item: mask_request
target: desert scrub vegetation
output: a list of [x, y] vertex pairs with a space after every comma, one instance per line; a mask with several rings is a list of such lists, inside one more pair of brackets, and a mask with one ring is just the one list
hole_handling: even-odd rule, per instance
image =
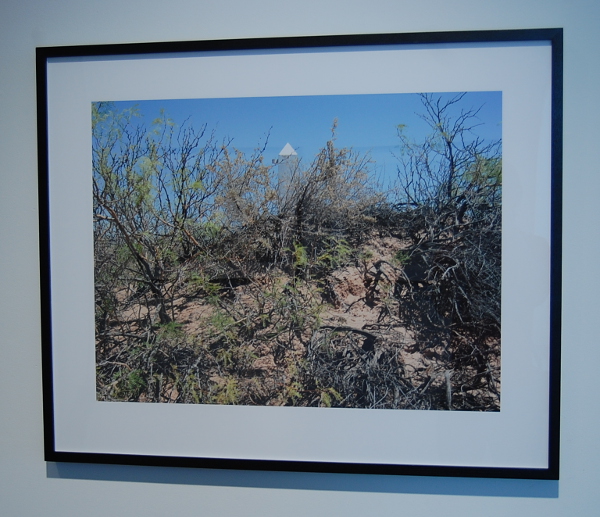
[[476, 109], [461, 109], [464, 93], [448, 99], [423, 94], [423, 118], [432, 130], [424, 141], [411, 141], [404, 127], [398, 126], [398, 172], [393, 188], [385, 191], [374, 182], [371, 159], [348, 148], [336, 148], [336, 120], [330, 138], [309, 164], [298, 161], [284, 179], [264, 158], [264, 146], [247, 155], [233, 148], [230, 141], [217, 141], [208, 128], [176, 124], [163, 115], [150, 128], [138, 123], [135, 110], [118, 111], [112, 103], [95, 103], [92, 110], [97, 394], [98, 400], [211, 404], [276, 405], [394, 409], [429, 409], [498, 411], [500, 404], [501, 142], [487, 142], [476, 136]]

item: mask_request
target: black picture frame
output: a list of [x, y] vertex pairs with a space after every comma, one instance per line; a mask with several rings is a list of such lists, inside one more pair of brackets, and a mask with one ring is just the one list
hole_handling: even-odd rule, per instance
[[[42, 339], [45, 461], [285, 471], [542, 479], [557, 480], [559, 473], [561, 285], [562, 106], [563, 33], [561, 28], [542, 29], [319, 36], [73, 46], [37, 48], [37, 83]], [[94, 380], [93, 361], [73, 359], [68, 341], [75, 341], [93, 355], [93, 341], [89, 343], [89, 330], [81, 334], [79, 325], [69, 326], [73, 318], [93, 322], [93, 288], [78, 271], [69, 260], [91, 244], [88, 237], [76, 234], [83, 226], [65, 228], [66, 222], [78, 220], [92, 204], [86, 197], [85, 181], [70, 191], [80, 176], [79, 164], [86, 163], [90, 151], [73, 142], [73, 163], [65, 151], [65, 141], [73, 137], [73, 125], [90, 118], [81, 107], [99, 90], [94, 70], [107, 65], [118, 72], [115, 77], [103, 77], [106, 84], [122, 81], [129, 66], [144, 66], [156, 59], [162, 62], [210, 59], [216, 61], [216, 71], [232, 56], [241, 62], [259, 56], [302, 56], [303, 63], [318, 56], [344, 56], [348, 59], [382, 49], [394, 53], [424, 52], [433, 63], [449, 57], [459, 60], [473, 49], [503, 70], [526, 69], [539, 55], [547, 74], [540, 79], [549, 101], [542, 106], [542, 134], [536, 136], [543, 148], [526, 151], [541, 154], [543, 163], [532, 182], [531, 196], [543, 191], [538, 214], [532, 216], [544, 226], [543, 277], [535, 287], [544, 292], [538, 335], [529, 352], [544, 351], [535, 383], [542, 395], [531, 400], [542, 408], [542, 417], [526, 425], [536, 428], [529, 440], [543, 437], [543, 445], [536, 461], [522, 463], [494, 456], [496, 444], [476, 445], [490, 438], [476, 434], [467, 439], [482, 458], [454, 460], [455, 455], [426, 455], [419, 461], [400, 452], [385, 462], [380, 454], [371, 457], [363, 440], [355, 440], [364, 450], [344, 456], [343, 452], [333, 456], [293, 452], [286, 456], [285, 443], [271, 456], [237, 445], [229, 455], [220, 448], [212, 452], [162, 450], [149, 443], [136, 450], [127, 448], [131, 440], [112, 444], [119, 436], [90, 437], [98, 420], [107, 417], [103, 409], [95, 415], [96, 408], [111, 404], [122, 407], [121, 403], [99, 403], [90, 395], [89, 384]], [[223, 417], [230, 425], [244, 428], [253, 417], [247, 407]], [[124, 420], [136, 421], [144, 404], [126, 403]], [[513, 378], [515, 392], [527, 385], [518, 373], [503, 380], [503, 392]], [[435, 412], [428, 424], [414, 424], [411, 432], [423, 425], [447, 426], [441, 412]], [[512, 452], [528, 447], [528, 442], [517, 444], [508, 440], [497, 448]], [[520, 93], [515, 85], [515, 107], [533, 92]], [[447, 84], [432, 84], [428, 91], [449, 91]], [[520, 155], [515, 153], [517, 174], [535, 174], [519, 167]], [[457, 435], [469, 434], [468, 424], [458, 424]], [[312, 431], [322, 424], [306, 413]], [[400, 440], [410, 441], [415, 437], [397, 429]], [[289, 410], [282, 419], [302, 420]], [[508, 124], [503, 127], [505, 140], [514, 128]], [[84, 269], [89, 269], [89, 256], [80, 258]], [[521, 63], [511, 62], [512, 56], [526, 55]], [[510, 412], [503, 402], [499, 418]], [[503, 205], [506, 217], [510, 217], [511, 205]], [[384, 416], [372, 429], [391, 420]], [[66, 103], [72, 108], [68, 115], [63, 115]], [[508, 357], [502, 371], [512, 366]], [[65, 393], [77, 393], [70, 398], [65, 403]], [[514, 249], [508, 249], [503, 256], [509, 258]], [[440, 432], [432, 434], [432, 439], [442, 438]], [[444, 442], [431, 447], [445, 449]], [[257, 70], [257, 79], [267, 71]], [[94, 93], [80, 92], [90, 87]], [[473, 76], [484, 72], [472, 70]]]

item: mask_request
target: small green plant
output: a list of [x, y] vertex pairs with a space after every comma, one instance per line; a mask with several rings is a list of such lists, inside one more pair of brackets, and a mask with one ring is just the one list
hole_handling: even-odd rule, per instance
[[238, 381], [234, 378], [230, 377], [223, 386], [219, 387], [217, 393], [215, 397], [215, 403], [223, 405], [235, 405], [239, 403], [240, 397], [240, 393], [238, 385]]
[[183, 337], [184, 333], [181, 324], [174, 321], [170, 322], [159, 326], [157, 333], [158, 339], [174, 339]]
[[404, 250], [397, 250], [393, 258], [394, 262], [402, 266], [405, 266], [409, 264], [411, 258], [409, 254]]
[[301, 244], [296, 242], [294, 243], [293, 258], [293, 264], [295, 269], [300, 268], [305, 268], [309, 263], [307, 250], [306, 247]]
[[334, 269], [346, 263], [352, 254], [352, 249], [348, 244], [346, 240], [342, 238], [332, 237], [327, 244], [327, 248], [317, 259], [317, 263], [323, 264], [330, 269]]
[[212, 337], [222, 338], [229, 342], [236, 340], [236, 325], [234, 319], [223, 311], [221, 310], [217, 310], [208, 318], [208, 325], [211, 331]]
[[192, 373], [183, 377], [176, 371], [176, 378], [174, 384], [179, 392], [179, 395], [182, 402], [192, 402], [198, 404], [202, 402], [203, 394], [198, 385], [198, 381], [196, 375]]
[[374, 255], [371, 250], [361, 250], [357, 257], [359, 264], [362, 268], [363, 275], [366, 279], [369, 269], [369, 262], [373, 259]]
[[[216, 242], [222, 233], [223, 226], [217, 222], [213, 221], [208, 221], [198, 225], [196, 232], [200, 240], [206, 243], [212, 243]], [[197, 184], [200, 182], [196, 182]]]
[[298, 379], [299, 374], [299, 370], [295, 363], [291, 363], [289, 366], [287, 371], [289, 380], [286, 384], [283, 391], [283, 399], [286, 404], [296, 405], [297, 402], [302, 399], [302, 392], [304, 388], [302, 384]]
[[147, 385], [143, 370], [136, 369], [128, 372], [121, 370], [117, 372], [114, 378], [115, 387], [112, 395], [119, 400], [137, 400], [139, 397], [145, 390]]
[[217, 305], [219, 298], [219, 293], [221, 286], [217, 283], [210, 281], [206, 275], [197, 272], [193, 272], [189, 275], [188, 284], [191, 288], [202, 293], [210, 304]]
[[303, 388], [301, 383], [297, 381], [293, 381], [288, 384], [285, 387], [283, 396], [285, 400], [295, 406], [296, 402], [302, 398], [302, 393]]
[[342, 395], [336, 390], [331, 387], [322, 390], [320, 394], [320, 401], [319, 405], [322, 407], [332, 407], [333, 399], [340, 403], [343, 399]]
[[217, 351], [216, 356], [216, 360], [226, 368], [230, 368], [234, 365], [235, 359], [233, 350], [230, 348], [224, 348]]
[[365, 264], [372, 260], [374, 256], [373, 252], [370, 250], [362, 250], [358, 255], [358, 259], [361, 263]]

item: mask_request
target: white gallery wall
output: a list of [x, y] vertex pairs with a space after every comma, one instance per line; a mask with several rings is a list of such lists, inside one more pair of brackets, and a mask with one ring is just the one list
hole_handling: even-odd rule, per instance
[[[600, 330], [600, 282], [598, 272], [600, 257], [600, 101], [600, 4], [599, 0], [307, 0], [300, 2], [285, 0], [0, 0], [0, 515], [9, 517], [34, 516], [150, 516], [178, 515], [225, 516], [388, 515], [427, 516], [592, 516], [600, 514]], [[561, 481], [541, 481], [195, 470], [188, 469], [44, 463], [43, 440], [40, 333], [35, 80], [35, 46], [336, 34], [536, 28], [541, 27], [564, 27], [564, 203]]]

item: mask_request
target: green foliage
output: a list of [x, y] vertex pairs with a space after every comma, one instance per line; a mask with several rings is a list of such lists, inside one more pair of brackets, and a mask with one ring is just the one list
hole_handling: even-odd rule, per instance
[[203, 402], [205, 396], [202, 390], [199, 386], [197, 377], [193, 372], [180, 380], [180, 382], [176, 384], [176, 388], [180, 391], [182, 399], [191, 403], [199, 404]]
[[179, 339], [184, 337], [183, 329], [181, 323], [173, 321], [159, 326], [157, 332], [157, 336], [159, 340], [174, 339]]
[[124, 370], [119, 370], [114, 377], [115, 394], [117, 398], [127, 400], [137, 400], [141, 393], [144, 391], [147, 386], [146, 377], [145, 379], [146, 372], [140, 369], [135, 369], [128, 372]]
[[208, 221], [195, 225], [194, 232], [198, 239], [203, 242], [208, 243], [213, 243], [217, 241], [223, 233], [224, 229], [223, 225], [217, 221], [213, 220], [214, 221]]
[[502, 163], [500, 157], [489, 157], [478, 155], [477, 154], [465, 172], [465, 177], [473, 187], [482, 187], [497, 188], [502, 185]]
[[336, 389], [329, 387], [331, 388], [322, 389], [320, 392], [320, 401], [319, 405], [323, 407], [328, 407], [328, 408], [332, 407], [334, 399], [338, 403], [344, 400], [342, 396]]
[[217, 306], [219, 301], [219, 292], [221, 288], [220, 284], [210, 281], [207, 275], [197, 271], [192, 271], [187, 278], [187, 283], [193, 290], [198, 291], [203, 295], [210, 304]]
[[305, 268], [309, 263], [308, 255], [306, 247], [296, 242], [294, 243], [293, 258], [293, 265], [295, 269], [300, 268]]
[[325, 249], [317, 258], [317, 264], [324, 264], [329, 269], [335, 269], [347, 263], [352, 254], [352, 249], [349, 245], [346, 239], [333, 236], [325, 241]]
[[411, 259], [410, 254], [405, 250], [401, 249], [396, 251], [393, 258], [394, 258], [394, 262], [395, 262], [399, 265], [404, 266], [409, 264]]
[[374, 253], [370, 250], [364, 250], [360, 252], [359, 253], [357, 257], [357, 258], [361, 263], [366, 264], [373, 259], [374, 255]]
[[127, 380], [128, 386], [128, 390], [132, 392], [137, 395], [146, 387], [146, 381], [144, 376], [144, 372], [140, 370], [133, 370], [128, 376]]
[[285, 386], [283, 398], [293, 405], [295, 405], [297, 401], [301, 400], [303, 388], [301, 383], [297, 381], [293, 381]]
[[223, 339], [229, 342], [233, 342], [237, 339], [236, 327], [236, 323], [232, 316], [217, 308], [212, 314], [207, 321], [212, 337], [219, 339]]
[[237, 379], [231, 377], [226, 380], [225, 385], [217, 387], [217, 392], [214, 399], [217, 404], [228, 405], [235, 405], [239, 403], [240, 398], [241, 394], [239, 388]]

